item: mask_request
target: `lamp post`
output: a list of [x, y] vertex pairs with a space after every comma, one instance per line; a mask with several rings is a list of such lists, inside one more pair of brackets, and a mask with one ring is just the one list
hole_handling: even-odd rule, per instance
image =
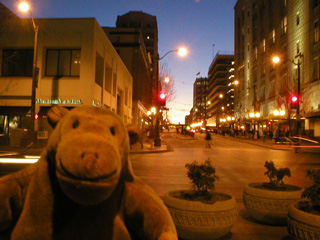
[[[160, 131], [160, 112], [159, 95], [160, 91], [159, 90], [159, 79], [158, 77], [156, 86], [157, 98], [157, 104], [159, 108], [156, 114], [156, 118], [155, 135], [154, 145], [155, 147], [159, 147], [161, 146]], [[160, 58], [158, 58], [158, 61], [162, 60], [164, 58], [170, 53], [175, 52], [179, 54], [180, 56], [184, 56], [187, 54], [187, 50], [185, 48], [181, 48], [179, 49], [171, 50], [166, 53]]]
[[31, 16], [34, 32], [34, 50], [33, 61], [32, 80], [32, 85], [31, 104], [31, 123], [30, 130], [33, 132], [37, 130], [37, 128], [35, 125], [35, 118], [36, 98], [36, 93], [38, 72], [37, 63], [37, 56], [38, 40], [38, 36], [39, 26], [35, 24], [35, 23], [29, 4], [26, 2], [20, 2], [19, 7], [20, 11], [25, 12], [29, 12], [30, 16]]
[[[296, 55], [295, 58], [299, 58], [297, 62], [297, 63], [292, 60], [286, 60], [297, 66], [297, 102], [296, 107], [297, 105], [296, 116], [296, 134], [299, 135], [301, 126], [300, 117], [300, 106], [301, 88], [301, 76], [300, 78], [301, 72], [301, 65], [300, 58], [304, 56], [302, 55], [304, 54], [300, 53]], [[272, 58], [272, 61], [277, 64], [278, 63], [280, 62], [280, 58], [277, 56], [276, 56]]]

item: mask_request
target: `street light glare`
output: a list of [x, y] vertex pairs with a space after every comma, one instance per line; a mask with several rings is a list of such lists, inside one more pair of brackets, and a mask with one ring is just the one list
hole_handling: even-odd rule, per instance
[[177, 51], [180, 56], [184, 56], [187, 55], [187, 49], [185, 48], [179, 48]]
[[274, 56], [276, 57], [273, 57], [272, 61], [275, 63], [279, 63], [280, 62], [280, 58], [278, 56]]
[[29, 11], [30, 7], [29, 9], [29, 4], [26, 2], [21, 2], [19, 5], [19, 7], [20, 11], [25, 12]]
[[164, 81], [165, 83], [169, 83], [170, 80], [169, 77], [165, 77]]

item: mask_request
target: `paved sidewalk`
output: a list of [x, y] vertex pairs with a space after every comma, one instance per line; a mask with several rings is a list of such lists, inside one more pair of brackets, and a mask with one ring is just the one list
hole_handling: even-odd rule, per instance
[[[33, 148], [32, 147], [28, 148], [23, 148], [8, 146], [0, 146], [0, 157], [7, 157], [14, 156], [19, 157], [27, 155], [32, 156], [40, 156], [43, 149], [43, 147], [39, 147]], [[164, 141], [161, 142], [161, 146], [157, 147], [153, 146], [153, 142], [152, 141], [148, 141], [143, 143], [143, 150], [138, 142], [137, 144], [136, 144], [132, 146], [132, 148], [130, 152], [131, 154], [144, 153], [156, 153], [172, 151], [174, 150]]]

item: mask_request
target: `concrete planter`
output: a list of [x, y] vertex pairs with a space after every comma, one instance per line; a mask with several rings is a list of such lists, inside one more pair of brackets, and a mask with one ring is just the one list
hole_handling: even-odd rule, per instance
[[320, 216], [305, 212], [299, 209], [299, 202], [295, 204], [294, 204], [289, 208], [288, 217], [288, 225], [287, 223], [288, 230], [290, 237], [294, 240], [319, 240], [320, 238]]
[[303, 190], [300, 187], [292, 186], [296, 190], [288, 191], [280, 191], [257, 188], [260, 184], [260, 187], [262, 183], [251, 183], [246, 185], [244, 190], [243, 197], [243, 201], [245, 206], [251, 217], [257, 221], [265, 224], [285, 226], [287, 223], [287, 216], [290, 205], [301, 199], [301, 195]]
[[[173, 191], [166, 194], [164, 198], [164, 202], [169, 210], [176, 226], [179, 238], [193, 240], [217, 239], [229, 233], [236, 220], [237, 215], [235, 198], [229, 195], [222, 193], [214, 193], [221, 196], [225, 196], [227, 200], [218, 201], [212, 204], [208, 204], [176, 198], [176, 196], [182, 191]], [[187, 189], [182, 192], [192, 192]]]

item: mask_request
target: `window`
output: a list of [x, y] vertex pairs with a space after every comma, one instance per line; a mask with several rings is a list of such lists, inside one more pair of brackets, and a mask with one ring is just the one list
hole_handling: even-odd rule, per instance
[[287, 0], [283, 0], [283, 7], [286, 7], [287, 5]]
[[301, 13], [297, 12], [296, 17], [296, 25], [299, 25], [300, 23], [300, 14]]
[[314, 41], [315, 43], [319, 41], [319, 22], [317, 19], [314, 23]]
[[128, 87], [126, 87], [125, 90], [125, 104], [127, 107], [128, 103]]
[[33, 49], [5, 49], [3, 50], [2, 59], [2, 76], [32, 76], [33, 60]]
[[257, 60], [258, 56], [258, 50], [256, 46], [255, 48], [255, 60]]
[[46, 72], [46, 76], [79, 76], [80, 72], [80, 50], [78, 49], [73, 50], [63, 49], [48, 49], [47, 51]]
[[273, 29], [272, 34], [272, 43], [274, 44], [275, 43], [276, 33], [275, 29]]
[[300, 52], [300, 41], [298, 40], [296, 44], [296, 53], [299, 54]]
[[319, 58], [315, 58], [313, 61], [313, 69], [312, 80], [315, 81], [319, 80], [320, 79], [319, 74], [319, 67], [320, 63]]
[[266, 41], [267, 40], [263, 39], [262, 44], [262, 48], [263, 52], [266, 52]]
[[281, 34], [284, 35], [287, 33], [287, 16], [286, 16], [282, 19], [281, 24]]
[[96, 54], [96, 58], [95, 75], [95, 83], [96, 83], [101, 87], [103, 87], [103, 76], [104, 72], [103, 74], [104, 66], [104, 60], [102, 56], [100, 56], [97, 52]]
[[105, 69], [105, 90], [111, 94], [112, 78], [112, 69], [108, 64]]
[[116, 92], [117, 88], [117, 73], [114, 73], [113, 76], [113, 96], [116, 97], [116, 93], [118, 92]]

